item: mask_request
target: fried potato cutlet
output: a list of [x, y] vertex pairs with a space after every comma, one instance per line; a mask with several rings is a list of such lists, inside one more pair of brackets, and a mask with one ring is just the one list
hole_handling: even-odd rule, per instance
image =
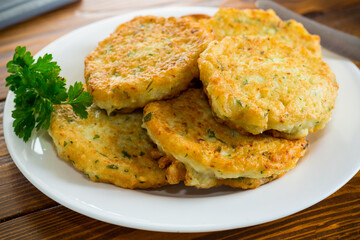
[[302, 24], [297, 22], [294, 20], [282, 21], [273, 10], [249, 9], [241, 10], [230, 8], [222, 8], [209, 20], [202, 20], [203, 24], [208, 26], [214, 33], [216, 40], [221, 40], [227, 36], [272, 36], [279, 41], [283, 42], [292, 47], [304, 46], [315, 55], [321, 57], [320, 36], [309, 34]]
[[200, 78], [204, 86], [204, 90], [207, 94], [214, 114], [218, 120], [225, 123], [231, 127], [240, 130], [244, 130], [253, 134], [259, 134], [270, 129], [275, 135], [291, 139], [301, 138], [312, 132], [322, 129], [330, 119], [332, 110], [335, 104], [338, 86], [334, 74], [326, 63], [303, 48], [292, 48], [272, 37], [227, 37], [219, 42], [214, 40], [201, 55], [198, 61], [200, 70]]
[[[244, 187], [243, 180], [246, 184], [253, 183], [255, 187], [281, 175], [294, 167], [299, 159], [303, 156], [308, 145], [304, 138], [297, 140], [290, 140], [264, 135], [245, 135], [215, 121], [206, 97], [201, 89], [190, 89], [177, 98], [169, 100], [149, 103], [144, 109], [144, 115], [143, 122], [149, 136], [158, 146], [160, 150], [184, 164], [186, 169], [185, 184], [201, 188], [207, 188], [224, 184], [236, 187]], [[181, 173], [175, 171], [179, 168], [175, 166], [167, 176], [178, 176], [181, 180]], [[167, 164], [161, 164], [163, 160], [159, 160], [160, 168]]]
[[89, 108], [89, 114], [87, 119], [81, 119], [74, 114], [70, 106], [64, 105], [55, 107], [51, 120], [51, 124], [49, 132], [53, 139], [59, 157], [73, 164], [76, 169], [82, 172], [93, 181], [111, 183], [120, 187], [133, 189], [136, 188], [142, 189], [159, 187], [167, 184], [165, 176], [165, 170], [159, 168], [157, 160], [161, 156], [156, 146], [148, 137], [145, 130], [141, 128], [142, 120], [142, 112], [136, 112], [129, 114], [120, 114], [109, 116], [103, 111], [94, 106]]
[[127, 113], [136, 108], [142, 107], [149, 102], [165, 98], [171, 98], [187, 88], [191, 80], [199, 75], [197, 61], [199, 55], [213, 39], [213, 35], [195, 21], [185, 18], [145, 16], [146, 17], [137, 17], [130, 21], [120, 25], [109, 37], [99, 43], [97, 48], [86, 57], [85, 64], [85, 78], [89, 92], [93, 95], [95, 104], [110, 113], [117, 109]]

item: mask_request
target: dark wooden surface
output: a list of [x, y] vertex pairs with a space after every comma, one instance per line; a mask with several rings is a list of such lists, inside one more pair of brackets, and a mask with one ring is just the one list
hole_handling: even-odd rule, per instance
[[[254, 7], [254, 2], [250, 0], [185, 0], [181, 1], [169, 0], [155, 0], [151, 1], [135, 0], [110, 0], [106, 1], [90, 0], [84, 0], [0, 31], [0, 189], [0, 239], [132, 239], [263, 239], [267, 238], [276, 239], [360, 239], [360, 172], [338, 191], [312, 207], [287, 217], [268, 223], [256, 226], [225, 231], [206, 233], [193, 233], [189, 234], [152, 232], [132, 229], [104, 223], [87, 217], [72, 211], [54, 202], [31, 185], [16, 167], [8, 153], [4, 139], [2, 122], [4, 103], [8, 90], [5, 86], [6, 70], [6, 62], [10, 60], [17, 45], [26, 45], [31, 52], [35, 53], [48, 44], [59, 37], [83, 25], [108, 17], [141, 9], [164, 6], [203, 6], [249, 8]], [[324, 24], [360, 37], [360, 0], [337, 1], [333, 0], [295, 0], [291, 1], [277, 0], [283, 5], [297, 12]]]

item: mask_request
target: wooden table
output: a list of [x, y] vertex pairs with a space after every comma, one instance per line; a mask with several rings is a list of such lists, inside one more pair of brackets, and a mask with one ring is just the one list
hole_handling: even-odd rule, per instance
[[[72, 211], [58, 204], [43, 194], [30, 184], [17, 168], [8, 153], [5, 143], [1, 123], [0, 136], [0, 239], [65, 239], [69, 238], [84, 239], [106, 239], [110, 238], [129, 239], [234, 239], [275, 238], [279, 239], [290, 238], [312, 239], [316, 238], [353, 239], [360, 239], [360, 172], [338, 191], [319, 203], [296, 214], [268, 223], [256, 226], [219, 232], [183, 234], [179, 233], [165, 233], [144, 231], [107, 224], [87, 217]], [[249, 8], [253, 8], [255, 3], [251, 0], [229, 0], [225, 1], [209, 0], [155, 0], [151, 1], [135, 0], [109, 0], [105, 1], [91, 0], [84, 0], [17, 25], [0, 31], [0, 109], [2, 121], [4, 103], [8, 90], [5, 86], [6, 70], [6, 63], [10, 60], [17, 45], [25, 45], [34, 54], [49, 43], [72, 30], [89, 23], [108, 17], [122, 14], [141, 9], [164, 6], [203, 6]], [[360, 37], [360, 0], [349, 0], [345, 1], [327, 0], [279, 1], [288, 8], [322, 23]]]

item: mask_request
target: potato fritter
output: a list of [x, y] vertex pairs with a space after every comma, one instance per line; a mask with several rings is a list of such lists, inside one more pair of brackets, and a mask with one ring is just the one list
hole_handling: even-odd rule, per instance
[[253, 134], [259, 134], [267, 130], [276, 130], [275, 135], [291, 139], [304, 137], [309, 133], [322, 129], [330, 119], [332, 110], [335, 104], [338, 86], [334, 74], [326, 63], [303, 48], [292, 48], [271, 37], [226, 37], [221, 42], [216, 41], [212, 42], [199, 58], [200, 78], [204, 85], [204, 89], [208, 96], [214, 114], [219, 121], [239, 130], [244, 130]]
[[[201, 89], [190, 89], [177, 98], [169, 100], [149, 103], [144, 109], [144, 116], [143, 121], [149, 136], [158, 146], [160, 150], [184, 164], [188, 175], [185, 185], [195, 186], [199, 188], [205, 188], [225, 184], [235, 187], [244, 187], [243, 181], [250, 184], [253, 180], [254, 187], [266, 182], [266, 178], [275, 178], [293, 168], [297, 162], [304, 154], [308, 144], [304, 138], [297, 140], [290, 140], [264, 135], [245, 135], [215, 121], [211, 114], [211, 110], [205, 95]], [[173, 176], [175, 174], [182, 176], [174, 171], [176, 173], [167, 175]]]
[[216, 40], [221, 40], [227, 36], [272, 36], [279, 41], [283, 42], [292, 47], [296, 47], [303, 46], [316, 55], [321, 57], [320, 36], [309, 34], [302, 24], [294, 20], [282, 21], [273, 10], [249, 9], [241, 10], [230, 8], [222, 8], [209, 20], [202, 20], [203, 24], [208, 26], [214, 33]]
[[85, 61], [85, 78], [89, 92], [93, 95], [95, 104], [110, 113], [117, 109], [127, 113], [136, 108], [142, 107], [149, 102], [165, 98], [171, 98], [187, 88], [191, 80], [199, 75], [197, 60], [200, 54], [213, 39], [213, 35], [195, 21], [185, 18], [167, 18], [151, 16], [137, 17], [130, 21], [120, 25], [109, 37], [99, 43], [98, 47], [88, 55]]
[[157, 159], [162, 156], [155, 145], [148, 137], [145, 130], [141, 128], [142, 120], [142, 112], [136, 112], [129, 114], [120, 114], [109, 116], [103, 111], [94, 106], [89, 108], [89, 114], [87, 119], [81, 119], [74, 114], [70, 106], [63, 105], [55, 107], [51, 120], [51, 124], [49, 132], [52, 137], [59, 156], [66, 161], [71, 162], [76, 169], [82, 172], [93, 181], [111, 183], [120, 187], [133, 189], [138, 188], [142, 189], [159, 187], [167, 184], [165, 176], [165, 170], [158, 168]]

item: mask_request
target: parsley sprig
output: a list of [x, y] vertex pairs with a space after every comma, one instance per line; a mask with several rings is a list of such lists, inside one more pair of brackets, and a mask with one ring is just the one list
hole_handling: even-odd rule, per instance
[[17, 46], [12, 60], [7, 63], [7, 71], [12, 74], [6, 78], [6, 86], [15, 93], [15, 109], [12, 113], [12, 117], [15, 119], [13, 123], [15, 134], [26, 142], [30, 137], [34, 128], [38, 131], [41, 129], [48, 129], [49, 127], [54, 105], [65, 104], [70, 104], [75, 114], [82, 118], [87, 118], [88, 114], [85, 108], [92, 104], [92, 97], [89, 93], [85, 91], [81, 82], [77, 82], [67, 90], [66, 87], [66, 80], [59, 76], [61, 69], [53, 59], [51, 54], [46, 54], [42, 57], [39, 57], [36, 62], [30, 52], [26, 51], [26, 47]]

